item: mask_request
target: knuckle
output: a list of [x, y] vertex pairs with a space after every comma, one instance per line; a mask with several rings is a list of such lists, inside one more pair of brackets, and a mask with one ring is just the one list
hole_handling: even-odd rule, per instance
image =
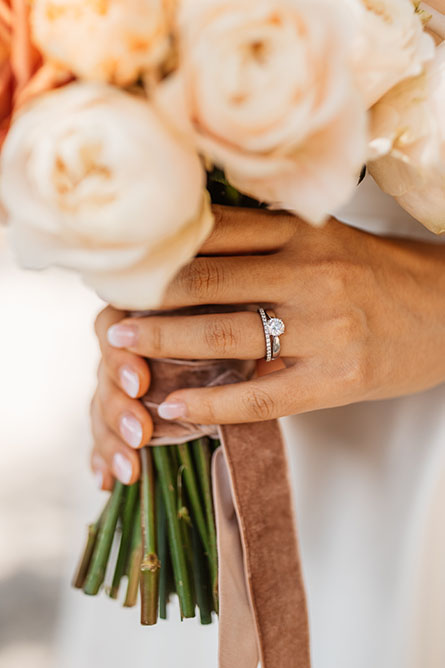
[[213, 205], [212, 210], [214, 221], [214, 226], [212, 234], [219, 235], [220, 229], [224, 223], [224, 211], [221, 205]]
[[217, 295], [224, 280], [223, 272], [221, 264], [209, 258], [199, 258], [190, 264], [182, 274], [183, 287], [192, 298], [197, 299], [205, 298], [210, 300]]
[[236, 334], [232, 322], [228, 319], [215, 319], [206, 325], [204, 335], [205, 344], [211, 352], [216, 354], [221, 353], [226, 353], [232, 351], [236, 348]]
[[215, 411], [214, 406], [211, 400], [203, 398], [201, 401], [200, 411], [201, 410], [203, 415], [205, 415], [205, 422], [212, 425], [217, 424], [218, 420], [217, 420]]
[[364, 341], [366, 338], [368, 328], [366, 314], [360, 309], [351, 309], [346, 313], [337, 317], [332, 321], [331, 333], [335, 341], [343, 345], [351, 344]]
[[103, 438], [104, 432], [104, 420], [102, 416], [99, 404], [96, 397], [94, 398], [90, 405], [90, 425], [91, 431], [95, 440], [99, 440]]
[[369, 368], [364, 350], [359, 347], [355, 353], [344, 366], [342, 370], [341, 379], [343, 386], [352, 390], [355, 397], [358, 390], [362, 390], [368, 387], [369, 383]]
[[150, 323], [150, 327], [148, 333], [148, 347], [150, 351], [150, 355], [156, 357], [161, 357], [163, 352], [164, 346], [164, 342], [163, 329], [161, 325], [154, 322]]
[[94, 323], [94, 331], [97, 337], [100, 338], [101, 330], [101, 324], [103, 312], [102, 310], [96, 317]]
[[349, 279], [351, 278], [348, 275], [348, 268], [343, 261], [335, 260], [325, 260], [319, 265], [320, 276], [323, 282], [327, 294], [331, 296], [340, 297], [346, 293]]
[[120, 394], [113, 388], [107, 385], [105, 385], [98, 394], [98, 408], [97, 412], [104, 423], [109, 425], [114, 423], [117, 419], [118, 411], [122, 410], [122, 402], [120, 398]]
[[249, 418], [255, 418], [261, 420], [266, 420], [271, 419], [274, 415], [274, 401], [267, 391], [257, 388], [253, 388], [247, 392], [244, 402], [244, 407]]

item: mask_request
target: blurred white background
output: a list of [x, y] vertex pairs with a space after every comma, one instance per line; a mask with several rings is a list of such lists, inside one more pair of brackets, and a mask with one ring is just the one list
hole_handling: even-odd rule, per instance
[[101, 302], [73, 275], [59, 271], [41, 273], [25, 272], [17, 268], [7, 250], [3, 230], [0, 230], [0, 438], [1, 452], [0, 485], [0, 667], [5, 668], [48, 668], [52, 666], [62, 592], [69, 582], [67, 577], [74, 537], [79, 541], [87, 517], [82, 517], [84, 510], [79, 500], [83, 496], [91, 498], [91, 512], [99, 499], [87, 467], [89, 445], [88, 404], [94, 385], [98, 353], [92, 326]]
[[173, 609], [169, 621], [149, 629], [139, 627], [137, 609], [125, 610], [105, 596], [93, 600], [70, 588], [70, 582], [85, 535], [86, 523], [94, 518], [105, 497], [95, 489], [88, 465], [91, 438], [89, 430], [89, 404], [95, 385], [98, 351], [93, 330], [94, 319], [101, 306], [100, 300], [71, 273], [54, 270], [39, 273], [22, 271], [15, 264], [6, 246], [4, 231], [0, 229], [0, 436], [1, 455], [0, 476], [0, 668], [121, 668], [133, 659], [135, 665], [149, 665], [153, 668], [170, 668], [178, 655], [178, 642], [184, 651], [181, 668], [192, 668], [201, 665], [211, 668], [216, 664], [216, 624], [202, 628], [191, 619], [181, 625]]

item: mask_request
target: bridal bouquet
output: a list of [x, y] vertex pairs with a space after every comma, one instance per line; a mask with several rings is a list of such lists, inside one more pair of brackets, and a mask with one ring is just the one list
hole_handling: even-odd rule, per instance
[[[383, 189], [393, 194], [405, 208], [436, 232], [445, 231], [445, 62], [443, 17], [432, 7], [410, 0], [68, 0], [0, 0], [0, 140], [4, 139], [0, 165], [1, 207], [9, 227], [9, 238], [22, 265], [37, 270], [54, 264], [76, 270], [105, 301], [123, 310], [142, 312], [161, 307], [164, 290], [176, 273], [198, 252], [213, 226], [212, 202], [287, 210], [317, 226], [351, 198], [365, 164]], [[177, 592], [182, 617], [193, 617], [198, 604], [202, 623], [209, 623], [218, 607], [218, 561], [210, 462], [218, 441], [205, 438], [164, 447], [159, 445], [141, 450], [141, 481], [128, 488], [117, 482], [101, 516], [92, 526], [74, 585], [96, 595], [111, 571], [110, 596], [117, 597], [122, 577], [128, 576], [125, 605], [134, 605], [140, 588], [143, 624], [152, 624], [165, 615], [170, 593]], [[435, 196], [426, 208], [423, 193], [434, 185]]]

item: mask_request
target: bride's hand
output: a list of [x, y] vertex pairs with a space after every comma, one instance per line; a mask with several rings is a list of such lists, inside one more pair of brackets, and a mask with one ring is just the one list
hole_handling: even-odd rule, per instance
[[138, 399], [147, 392], [150, 381], [150, 372], [146, 361], [139, 356], [124, 350], [117, 350], [109, 345], [107, 338], [107, 331], [112, 325], [121, 321], [125, 314], [108, 306], [96, 318], [96, 331], [101, 348], [102, 356], [98, 371], [98, 385], [91, 404], [91, 422], [94, 444], [91, 456], [91, 466], [96, 476], [99, 488], [111, 490], [114, 477], [126, 484], [135, 482], [139, 477], [139, 459], [136, 450], [151, 439], [152, 425], [150, 416]]
[[[237, 304], [258, 304], [272, 309], [285, 322], [286, 332], [281, 338], [281, 368], [245, 383], [202, 389], [179, 389], [166, 398], [159, 411], [162, 417], [206, 424], [257, 421], [361, 401], [393, 397], [425, 389], [445, 380], [445, 249], [438, 245], [376, 237], [332, 220], [321, 229], [315, 229], [288, 214], [253, 210], [216, 207], [217, 225], [198, 258], [183, 269], [169, 287], [163, 305], [166, 309], [205, 304], [233, 304], [233, 313], [220, 315], [170, 316], [120, 320], [121, 314], [109, 308], [98, 317], [97, 327], [104, 358], [93, 416], [97, 442], [108, 434], [110, 441], [101, 455], [110, 466], [111, 455], [118, 450], [132, 461], [132, 480], [138, 475], [136, 454], [122, 442], [122, 435], [136, 447], [147, 441], [151, 432], [150, 418], [138, 402], [127, 395], [141, 396], [148, 386], [148, 367], [139, 356], [208, 359], [216, 358], [261, 359], [265, 353], [264, 332], [257, 312], [237, 312]], [[137, 392], [124, 382], [123, 366], [134, 371], [139, 383]], [[132, 416], [133, 436], [121, 416]]]

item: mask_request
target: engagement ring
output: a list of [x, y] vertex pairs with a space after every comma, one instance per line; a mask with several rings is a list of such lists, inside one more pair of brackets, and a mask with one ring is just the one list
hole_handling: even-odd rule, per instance
[[269, 362], [279, 357], [281, 349], [281, 346], [279, 338], [285, 331], [285, 326], [283, 321], [266, 311], [261, 307], [257, 310], [260, 315], [264, 331], [266, 347], [265, 361]]

